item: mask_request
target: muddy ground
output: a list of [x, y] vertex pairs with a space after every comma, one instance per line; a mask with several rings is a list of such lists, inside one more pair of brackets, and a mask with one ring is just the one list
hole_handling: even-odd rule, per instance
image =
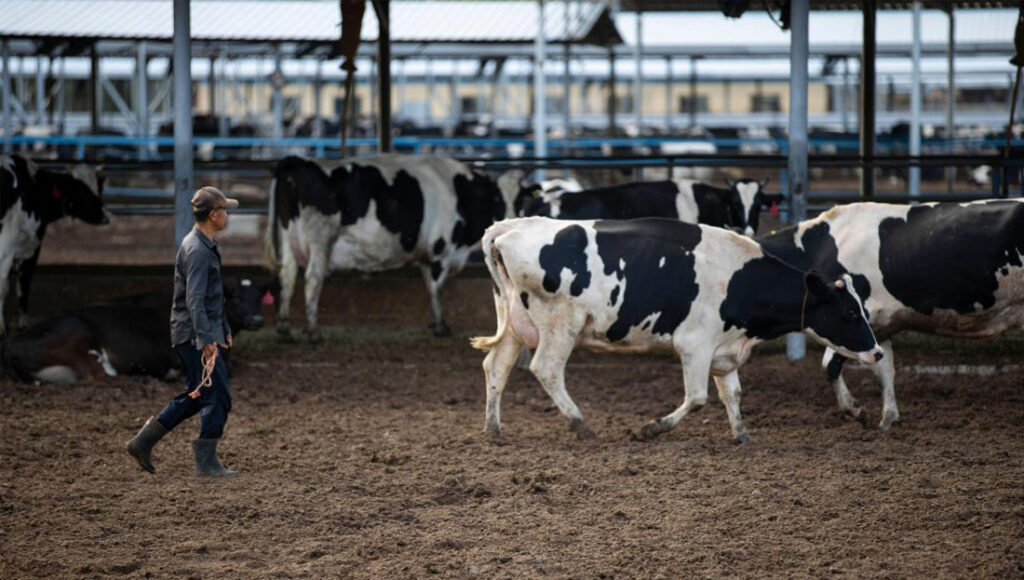
[[[74, 386], [0, 384], [0, 577], [173, 577], [212, 578], [636, 577], [731, 576], [754, 577], [1021, 577], [1024, 570], [1024, 372], [1020, 370], [1023, 337], [980, 343], [907, 337], [897, 343], [898, 392], [903, 420], [888, 434], [839, 415], [814, 357], [790, 364], [777, 343], [764, 345], [743, 370], [742, 410], [755, 442], [741, 447], [731, 443], [726, 415], [712, 386], [710, 405], [655, 442], [637, 442], [630, 437], [647, 419], [670, 411], [683, 400], [678, 362], [663, 356], [574, 355], [568, 366], [569, 390], [599, 438], [578, 442], [529, 372], [515, 371], [503, 400], [504, 439], [496, 443], [483, 436], [484, 397], [480, 354], [468, 348], [467, 336], [494, 329], [487, 280], [471, 275], [457, 280], [445, 300], [457, 337], [433, 340], [425, 330], [427, 301], [421, 281], [409, 275], [333, 279], [322, 302], [330, 332], [324, 345], [277, 345], [270, 330], [240, 336], [233, 381], [234, 407], [221, 448], [223, 461], [243, 474], [231, 481], [199, 481], [193, 475], [188, 442], [199, 429], [194, 419], [169, 435], [156, 449], [157, 475], [141, 472], [122, 450], [123, 443], [181, 386], [126, 378]], [[36, 310], [70, 306], [118, 287], [113, 282], [43, 275]], [[881, 403], [869, 372], [850, 372], [850, 386], [877, 422]], [[154, 278], [130, 281], [132, 290], [167, 282]], [[976, 367], [936, 369], [924, 365], [989, 365], [979, 377]]]

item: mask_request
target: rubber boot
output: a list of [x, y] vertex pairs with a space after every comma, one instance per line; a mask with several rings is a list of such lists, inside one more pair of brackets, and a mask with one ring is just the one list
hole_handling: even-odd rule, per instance
[[196, 471], [198, 476], [209, 476], [218, 477], [235, 476], [239, 472], [226, 469], [222, 466], [217, 457], [216, 450], [219, 439], [197, 439], [192, 442], [193, 451], [195, 455]]
[[126, 445], [127, 452], [137, 461], [141, 468], [150, 473], [155, 473], [155, 468], [151, 461], [151, 451], [158, 441], [169, 432], [155, 417], [150, 417], [139, 432]]

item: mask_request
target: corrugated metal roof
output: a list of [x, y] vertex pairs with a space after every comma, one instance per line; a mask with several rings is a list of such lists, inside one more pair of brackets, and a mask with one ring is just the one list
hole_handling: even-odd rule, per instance
[[[171, 0], [0, 0], [0, 36], [16, 38], [35, 37], [170, 40], [173, 34], [172, 5]], [[273, 1], [243, 0], [191, 0], [192, 39], [196, 40], [245, 41], [269, 42], [278, 41], [334, 41], [340, 35], [340, 12], [337, 0]], [[514, 43], [533, 42], [537, 32], [537, 6], [531, 2], [501, 1], [476, 2], [436, 1], [429, 2], [393, 1], [391, 5], [391, 42], [499, 42]], [[545, 7], [545, 27], [548, 39], [553, 42], [584, 40], [604, 10], [603, 2], [569, 2], [570, 29], [566, 35], [564, 2], [548, 2]], [[377, 24], [373, 9], [368, 9], [364, 15], [363, 40], [376, 40]]]

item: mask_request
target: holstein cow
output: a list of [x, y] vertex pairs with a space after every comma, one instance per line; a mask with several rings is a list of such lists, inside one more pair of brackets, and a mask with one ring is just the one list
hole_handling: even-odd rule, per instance
[[[84, 165], [74, 166], [67, 173], [40, 168], [31, 160], [19, 155], [0, 156], [0, 248], [0, 305], [5, 304], [12, 270], [18, 271], [17, 290], [20, 318], [25, 321], [32, 277], [47, 227], [53, 222], [66, 216], [80, 219], [91, 224], [107, 224], [108, 220], [102, 201], [102, 178], [92, 169]], [[4, 317], [0, 314], [0, 337], [5, 333], [6, 327]]]
[[[1024, 328], [1024, 200], [990, 200], [970, 203], [932, 203], [912, 206], [871, 203], [856, 203], [834, 208], [813, 219], [757, 239], [768, 251], [799, 268], [815, 268], [830, 276], [851, 275], [858, 293], [864, 301], [869, 320], [887, 355], [882, 363], [873, 368], [882, 387], [883, 405], [880, 427], [887, 430], [899, 417], [895, 394], [891, 337], [906, 329], [945, 336], [979, 338]], [[863, 409], [851, 395], [842, 377], [844, 355], [827, 349], [823, 364], [832, 383], [841, 409], [863, 420]]]
[[666, 181], [636, 182], [575, 192], [541, 193], [520, 203], [520, 216], [540, 216], [569, 220], [592, 219], [632, 219], [648, 217], [662, 217], [693, 224], [699, 223], [719, 227], [729, 228], [749, 236], [757, 232], [761, 211], [771, 209], [783, 200], [781, 194], [769, 194], [762, 191], [768, 180], [761, 181], [742, 179], [735, 182], [728, 181], [729, 189], [716, 187], [689, 179], [676, 179]]
[[598, 351], [641, 352], [665, 348], [678, 354], [683, 364], [685, 395], [683, 404], [671, 414], [645, 424], [641, 435], [648, 439], [670, 430], [688, 413], [706, 403], [708, 375], [713, 375], [737, 441], [750, 440], [740, 415], [738, 370], [758, 342], [801, 330], [844, 355], [872, 363], [882, 356], [848, 275], [826, 278], [815, 272], [805, 273], [764, 252], [755, 241], [722, 229], [658, 219], [565, 222], [542, 218], [523, 218], [500, 223], [489, 228], [483, 239], [485, 260], [494, 283], [497, 329], [495, 336], [474, 338], [472, 346], [488, 352], [483, 364], [487, 388], [486, 428], [493, 436], [500, 436], [500, 399], [510, 371], [523, 345], [536, 350], [529, 367], [581, 439], [594, 437], [565, 388], [564, 367], [576, 344]]
[[380, 271], [418, 262], [430, 293], [432, 328], [437, 336], [451, 333], [442, 316], [440, 292], [447, 278], [461, 271], [471, 252], [477, 248], [484, 230], [494, 222], [513, 215], [513, 203], [520, 191], [518, 174], [505, 174], [496, 181], [452, 159], [427, 155], [388, 155], [327, 164], [291, 156], [281, 161], [274, 169], [266, 243], [269, 261], [278, 271], [282, 290], [278, 316], [278, 331], [288, 337], [289, 309], [298, 267], [305, 267], [305, 292], [308, 335], [313, 341], [321, 338], [317, 326], [318, 301], [324, 279], [330, 270]]
[[[180, 376], [180, 362], [170, 345], [169, 311], [172, 291], [160, 291], [95, 304], [51, 318], [30, 327], [0, 345], [0, 366], [4, 374], [22, 382], [43, 381], [65, 383], [118, 375], [140, 375], [169, 380]], [[235, 336], [242, 331], [259, 329], [263, 322], [261, 307], [264, 301], [270, 302], [277, 282], [258, 285], [247, 279], [225, 284], [225, 314]]]

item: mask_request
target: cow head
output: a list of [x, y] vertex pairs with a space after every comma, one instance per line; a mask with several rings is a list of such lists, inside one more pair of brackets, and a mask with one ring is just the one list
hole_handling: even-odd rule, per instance
[[867, 315], [860, 297], [854, 290], [852, 278], [847, 273], [835, 280], [829, 281], [816, 271], [805, 273], [805, 297], [802, 305], [801, 318], [804, 329], [819, 342], [832, 348], [844, 356], [871, 364], [881, 359], [883, 355], [867, 319]]
[[760, 211], [770, 211], [773, 205], [778, 205], [783, 199], [782, 194], [770, 194], [765, 192], [764, 188], [769, 181], [769, 177], [759, 181], [751, 179], [742, 179], [734, 181], [727, 178], [726, 182], [730, 190], [728, 203], [731, 220], [735, 228], [745, 235], [752, 236], [756, 234], [759, 224]]
[[236, 281], [225, 282], [224, 286], [225, 302], [225, 314], [231, 327], [235, 333], [241, 330], [255, 331], [262, 327], [264, 320], [262, 313], [262, 307], [264, 303], [273, 303], [279, 294], [280, 285], [276, 282], [266, 282], [258, 284], [247, 277]]
[[[53, 207], [56, 214], [53, 219], [65, 216], [79, 219], [90, 224], [100, 225], [109, 223], [109, 217], [104, 208], [102, 197], [102, 190], [105, 178], [94, 168], [84, 165], [77, 165], [68, 168], [68, 172], [52, 172], [42, 169], [37, 176], [37, 182], [42, 189], [38, 194], [48, 198], [48, 206]], [[45, 170], [47, 179], [41, 176]]]
[[526, 204], [536, 196], [541, 190], [539, 185], [526, 181], [524, 171], [517, 169], [504, 172], [498, 179], [498, 186], [506, 203], [507, 210], [505, 218], [509, 218], [523, 215], [522, 211]]

